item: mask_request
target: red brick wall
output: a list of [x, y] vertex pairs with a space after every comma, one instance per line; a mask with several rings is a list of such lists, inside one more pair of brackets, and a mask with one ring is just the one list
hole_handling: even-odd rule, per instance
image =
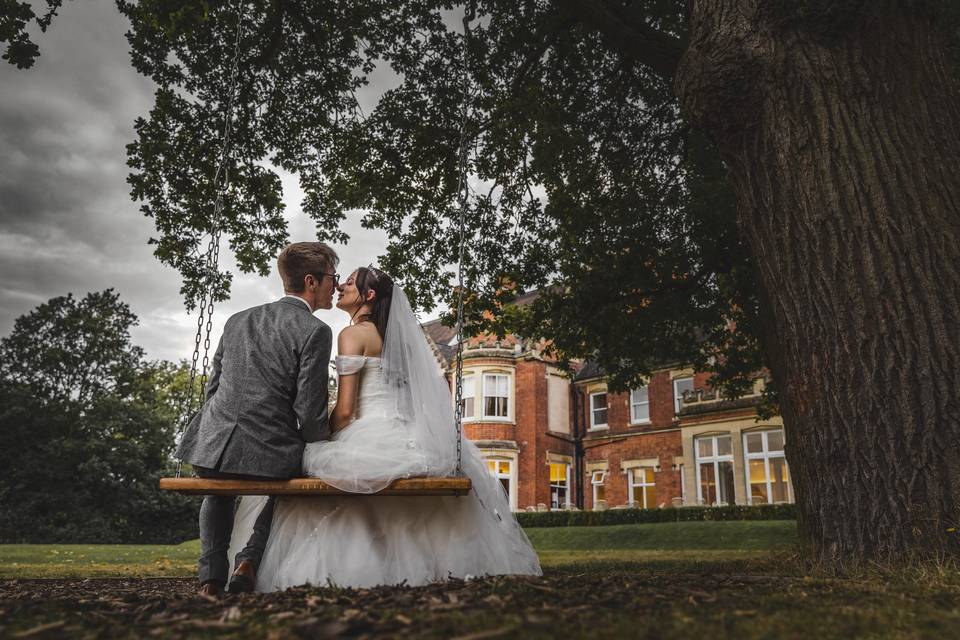
[[[655, 474], [658, 503], [670, 504], [672, 498], [681, 496], [680, 472], [672, 468], [674, 457], [682, 455], [681, 437], [674, 411], [673, 387], [668, 371], [653, 374], [649, 384], [651, 423], [640, 425], [630, 425], [629, 393], [608, 394], [608, 430], [589, 431], [589, 407], [585, 384], [577, 384], [577, 391], [580, 395], [580, 424], [584, 432], [585, 466], [591, 462], [604, 460], [610, 464], [605, 484], [606, 499], [609, 507], [628, 504], [627, 475], [619, 468], [622, 460], [641, 458], [659, 458], [660, 471]], [[465, 424], [465, 435], [472, 440], [513, 440], [518, 444], [517, 487], [517, 506], [521, 509], [550, 501], [548, 453], [574, 457], [574, 445], [571, 440], [548, 433], [547, 364], [534, 358], [485, 357], [468, 359], [467, 365], [494, 365], [514, 368], [514, 424], [474, 422]], [[571, 503], [576, 504], [578, 492], [583, 491], [583, 508], [593, 509], [590, 473], [575, 478], [576, 468], [571, 464]], [[709, 374], [695, 374], [696, 388], [704, 388]], [[571, 415], [576, 410], [571, 402]]]
[[[547, 372], [545, 363], [533, 359], [518, 361], [515, 368], [516, 428], [516, 440], [520, 449], [518, 475], [518, 508], [550, 503], [549, 472], [547, 452], [573, 456], [574, 451], [572, 442], [547, 434], [548, 420]], [[571, 478], [571, 491], [576, 482]]]
[[[662, 371], [654, 374], [650, 380], [648, 393], [650, 401], [650, 424], [630, 425], [630, 393], [608, 393], [608, 430], [587, 431], [586, 435], [601, 433], [615, 434], [642, 431], [655, 431], [678, 426], [680, 422], [676, 419], [673, 392], [673, 384], [668, 371]], [[586, 384], [578, 382], [577, 387], [583, 398], [583, 410], [581, 419], [588, 430], [590, 421], [589, 396]], [[697, 373], [694, 377], [695, 389], [708, 388], [707, 381], [711, 374], [707, 373]]]
[[513, 424], [493, 423], [480, 423], [466, 422], [464, 425], [464, 432], [467, 439], [474, 440], [506, 440], [511, 441], [515, 440], [515, 427]]
[[[671, 505], [671, 498], [682, 496], [680, 472], [672, 468], [675, 456], [683, 455], [680, 429], [660, 433], [637, 434], [623, 440], [605, 443], [601, 440], [585, 441], [585, 463], [584, 468], [591, 462], [607, 461], [609, 465], [605, 483], [605, 498], [609, 507], [628, 504], [628, 495], [627, 476], [620, 466], [621, 461], [642, 458], [659, 458], [660, 471], [655, 473], [655, 480], [658, 504]], [[593, 493], [588, 472], [581, 480], [584, 491], [584, 509], [592, 509]]]

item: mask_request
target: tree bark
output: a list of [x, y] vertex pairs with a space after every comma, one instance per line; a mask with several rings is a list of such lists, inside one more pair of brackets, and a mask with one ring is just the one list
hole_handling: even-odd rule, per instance
[[801, 538], [816, 558], [897, 560], [960, 555], [960, 378], [960, 104], [932, 18], [912, 11], [908, 2], [825, 3], [821, 6], [847, 6], [835, 15], [798, 15], [795, 3], [754, 0], [698, 0], [693, 2], [689, 45], [674, 81], [686, 115], [715, 138], [730, 172], [738, 205], [738, 222], [755, 255], [766, 305], [768, 360], [779, 387], [789, 463], [799, 507]]

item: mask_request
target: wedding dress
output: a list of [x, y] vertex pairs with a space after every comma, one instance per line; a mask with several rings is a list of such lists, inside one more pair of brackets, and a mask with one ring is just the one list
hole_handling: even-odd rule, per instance
[[[462, 444], [462, 472], [472, 480], [473, 489], [463, 497], [348, 496], [278, 498], [266, 550], [257, 573], [256, 590], [271, 591], [304, 584], [362, 587], [398, 584], [421, 585], [454, 577], [511, 574], [541, 575], [538, 558], [511, 510], [501, 483], [489, 474], [476, 446], [466, 439]], [[429, 475], [450, 476], [456, 472], [456, 439], [449, 388], [401, 289], [395, 286], [382, 357], [341, 356], [336, 359], [339, 375], [359, 374], [358, 401], [354, 421], [327, 441], [308, 444], [304, 454], [304, 473], [352, 493], [375, 493], [397, 478]], [[233, 558], [249, 535], [266, 497], [244, 497], [237, 511], [229, 558]]]

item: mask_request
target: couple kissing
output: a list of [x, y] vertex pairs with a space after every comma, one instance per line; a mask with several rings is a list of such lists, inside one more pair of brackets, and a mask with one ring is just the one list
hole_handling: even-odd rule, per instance
[[[373, 267], [360, 267], [339, 283], [337, 253], [323, 242], [299, 242], [283, 248], [277, 263], [285, 294], [280, 300], [239, 312], [228, 319], [212, 363], [203, 406], [189, 423], [176, 453], [203, 478], [277, 480], [309, 475], [351, 494], [374, 494], [400, 477], [452, 475], [456, 470], [457, 446], [450, 389], [404, 293], [387, 274]], [[462, 470], [475, 487], [464, 497], [323, 496], [317, 497], [204, 496], [200, 511], [201, 554], [197, 565], [202, 593], [269, 591], [306, 584], [360, 587], [397, 584], [420, 585], [456, 577], [508, 574], [540, 575], [538, 558], [512, 513], [501, 484], [490, 476], [476, 446], [464, 440]], [[337, 336], [337, 403], [331, 408], [328, 396], [328, 365], [332, 349], [332, 330], [313, 313], [333, 306], [334, 294], [337, 308], [350, 315], [351, 324]]]

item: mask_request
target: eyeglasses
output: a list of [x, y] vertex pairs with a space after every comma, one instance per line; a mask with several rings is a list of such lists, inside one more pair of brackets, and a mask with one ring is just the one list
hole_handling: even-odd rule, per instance
[[319, 273], [313, 275], [319, 279], [321, 279], [324, 277], [331, 277], [333, 280], [335, 285], [339, 283], [340, 274], [336, 273]]

